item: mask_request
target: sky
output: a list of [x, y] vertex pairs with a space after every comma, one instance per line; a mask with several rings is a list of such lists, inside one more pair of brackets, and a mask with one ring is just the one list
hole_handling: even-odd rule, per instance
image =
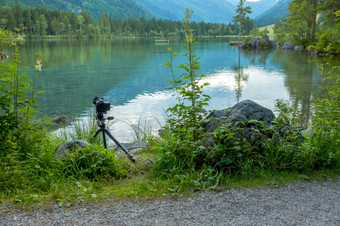
[[246, 0], [249, 2], [257, 2], [261, 0], [259, 0]]

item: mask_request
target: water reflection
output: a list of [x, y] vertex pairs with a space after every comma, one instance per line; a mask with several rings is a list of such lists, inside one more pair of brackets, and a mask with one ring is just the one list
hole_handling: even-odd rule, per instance
[[241, 50], [242, 49], [238, 48], [238, 66], [233, 67], [233, 71], [235, 72], [235, 76], [234, 76], [236, 84], [235, 88], [236, 98], [236, 102], [239, 102], [242, 95], [243, 86], [242, 83], [246, 83], [247, 82], [249, 78], [249, 74], [244, 73], [244, 69], [245, 68], [241, 67]]
[[[153, 40], [121, 40], [106, 40], [84, 41], [71, 40], [27, 42], [22, 49], [23, 64], [32, 67], [28, 70], [28, 74], [34, 74], [33, 69], [34, 65], [33, 58], [35, 52], [41, 52], [44, 57], [43, 68], [38, 81], [38, 89], [47, 91], [38, 98], [41, 116], [47, 115], [51, 117], [65, 115], [71, 118], [82, 117], [92, 108], [92, 101], [95, 96], [103, 96], [115, 106], [110, 113], [118, 119], [117, 129], [118, 133], [124, 134], [127, 128], [131, 129], [127, 124], [140, 123], [140, 119], [157, 118], [155, 125], [164, 120], [165, 110], [174, 104], [173, 96], [167, 89], [171, 74], [163, 64], [170, 58], [166, 48], [171, 46], [175, 52], [179, 52], [174, 61], [174, 66], [185, 62], [184, 50], [180, 47], [184, 45], [183, 41], [170, 41], [171, 45], [159, 46], [155, 45]], [[322, 76], [320, 69], [324, 62], [323, 58], [309, 58], [306, 52], [275, 50], [243, 50], [239, 52], [237, 48], [229, 47], [228, 40], [220, 39], [205, 39], [199, 41], [195, 48], [195, 54], [200, 57], [201, 72], [208, 76], [204, 79], [211, 84], [205, 90], [211, 97], [209, 109], [220, 109], [229, 107], [244, 99], [250, 99], [273, 110], [276, 99], [287, 100], [297, 107], [301, 124], [306, 124], [310, 116], [312, 98], [321, 95], [319, 87]], [[181, 69], [175, 68], [175, 75], [182, 73]], [[334, 58], [334, 62], [339, 64], [339, 58]]]

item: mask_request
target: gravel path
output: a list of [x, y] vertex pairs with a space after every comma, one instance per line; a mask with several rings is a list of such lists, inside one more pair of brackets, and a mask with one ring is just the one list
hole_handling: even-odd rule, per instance
[[[299, 182], [276, 188], [246, 189], [233, 189], [220, 192], [203, 192], [182, 200], [156, 200], [148, 202], [135, 202], [129, 201], [109, 202], [85, 206], [74, 207], [69, 209], [57, 208], [50, 211], [42, 210], [35, 210], [28, 212], [13, 209], [10, 213], [0, 214], [0, 225], [328, 225], [340, 225], [340, 176], [336, 179], [330, 179], [320, 182]], [[4, 207], [0, 205], [0, 210], [4, 211]]]

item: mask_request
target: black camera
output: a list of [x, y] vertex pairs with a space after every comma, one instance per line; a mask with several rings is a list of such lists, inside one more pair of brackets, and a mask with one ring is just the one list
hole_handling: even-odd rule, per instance
[[97, 113], [101, 113], [105, 114], [106, 112], [110, 110], [110, 102], [106, 101], [104, 101], [104, 98], [100, 97], [95, 97], [93, 101], [93, 103], [96, 107], [96, 111]]

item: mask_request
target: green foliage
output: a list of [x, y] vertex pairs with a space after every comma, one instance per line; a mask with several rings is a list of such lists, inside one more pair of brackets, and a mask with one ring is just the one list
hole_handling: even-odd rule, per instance
[[251, 38], [262, 37], [263, 36], [259, 28], [257, 27], [253, 28], [250, 32], [249, 35]]
[[283, 45], [287, 40], [287, 35], [283, 27], [283, 25], [281, 21], [280, 21], [276, 23], [274, 27], [274, 32], [275, 38], [279, 45]]
[[242, 30], [244, 25], [244, 22], [247, 20], [246, 15], [251, 13], [251, 7], [249, 6], [245, 7], [244, 4], [247, 1], [245, 0], [240, 0], [239, 4], [237, 6], [236, 10], [236, 14], [233, 18], [233, 22], [239, 24], [239, 34], [238, 32], [239, 37], [239, 41], [241, 41]]
[[310, 138], [310, 148], [314, 155], [315, 161], [315, 167], [340, 167], [340, 132], [338, 127], [340, 120], [340, 92], [339, 88], [340, 84], [340, 66], [332, 66], [328, 73], [326, 80], [325, 90], [327, 90], [328, 96], [322, 99], [318, 99], [316, 102], [316, 109], [315, 116], [313, 120], [312, 128], [312, 132]]
[[[323, 53], [336, 55], [340, 54], [340, 46], [339, 37], [340, 31], [339, 26], [339, 21], [336, 16], [336, 12], [340, 9], [340, 5], [339, 1], [329, 0], [322, 1], [312, 0], [294, 0], [290, 3], [289, 8], [290, 13], [287, 17], [287, 19], [281, 26], [281, 23], [275, 26], [275, 34], [278, 41], [281, 44], [287, 41], [295, 45], [302, 45], [307, 46], [312, 44], [316, 46], [318, 51]], [[318, 21], [318, 18], [322, 18], [322, 22]]]
[[[27, 75], [23, 72], [24, 68], [20, 64], [20, 53], [19, 55], [20, 45], [23, 38], [19, 33], [13, 40], [11, 44], [14, 49], [14, 59], [12, 62], [0, 64], [0, 81], [1, 85], [0, 90], [1, 95], [0, 112], [1, 121], [0, 122], [1, 131], [7, 131], [1, 134], [1, 140], [5, 144], [0, 146], [1, 156], [5, 156], [13, 151], [17, 152], [24, 159], [30, 152], [34, 151], [38, 148], [40, 141], [44, 139], [44, 128], [41, 123], [31, 122], [32, 118], [37, 112], [32, 106], [37, 104], [36, 100], [37, 94], [34, 89], [36, 80], [38, 76], [38, 72], [41, 68], [41, 59], [39, 60], [40, 64], [36, 70], [36, 76], [33, 85]], [[42, 133], [39, 135], [39, 130]]]
[[[8, 30], [14, 31], [16, 27], [23, 26], [25, 34], [30, 38], [40, 36], [52, 35], [83, 38], [93, 38], [99, 36], [107, 37], [118, 36], [158, 37], [160, 38], [167, 37], [184, 37], [185, 31], [182, 23], [178, 21], [166, 20], [144, 17], [137, 17], [131, 14], [128, 18], [113, 16], [104, 12], [99, 15], [96, 22], [87, 11], [82, 10], [80, 15], [73, 12], [69, 12], [57, 10], [37, 7], [33, 8], [23, 8], [19, 5], [13, 8], [7, 7], [0, 8], [0, 26]], [[232, 35], [237, 34], [237, 25], [229, 23], [229, 25], [212, 23], [206, 23], [202, 21], [200, 22], [191, 22], [190, 25], [192, 27], [194, 35], [199, 36], [215, 36]], [[247, 18], [244, 22], [244, 34], [247, 34], [254, 26], [253, 20]], [[20, 20], [13, 15], [17, 14]]]
[[130, 0], [109, 0], [111, 1], [105, 0], [89, 1], [85, 2], [80, 0], [70, 0], [66, 1], [52, 0], [45, 1], [37, 0], [32, 0], [28, 1], [24, 0], [19, 0], [15, 1], [9, 0], [3, 0], [3, 2], [0, 2], [0, 6], [8, 6], [12, 7], [19, 3], [22, 6], [26, 8], [29, 7], [45, 7], [54, 10], [66, 10], [81, 11], [85, 10], [89, 12], [96, 20], [100, 17], [101, 12], [108, 12], [111, 17], [122, 17], [120, 18], [134, 17], [138, 18], [143, 17], [150, 18], [151, 16], [149, 12], [148, 12], [134, 1]]
[[4, 50], [11, 45], [11, 39], [12, 33], [10, 31], [4, 30], [1, 28], [0, 29], [0, 41], [1, 39], [0, 46], [0, 60], [5, 59], [6, 57]]
[[109, 179], [114, 178], [119, 179], [127, 176], [127, 170], [123, 168], [121, 162], [115, 154], [115, 152], [102, 148], [102, 146], [92, 145], [85, 148], [77, 150], [77, 151], [70, 154], [68, 159], [62, 161], [64, 166], [63, 172], [68, 176], [73, 176], [77, 178], [86, 178], [92, 180], [98, 180]]
[[168, 109], [169, 115], [168, 123], [171, 131], [178, 135], [196, 140], [199, 129], [199, 125], [204, 117], [205, 113], [204, 107], [208, 105], [210, 97], [203, 93], [203, 88], [208, 85], [208, 83], [200, 84], [201, 79], [206, 76], [203, 74], [199, 74], [200, 65], [198, 61], [199, 59], [193, 52], [193, 48], [195, 44], [192, 31], [190, 27], [191, 10], [187, 9], [184, 20], [185, 34], [187, 45], [183, 47], [186, 51], [185, 57], [187, 57], [188, 62], [177, 67], [185, 71], [179, 77], [175, 78], [173, 74], [173, 67], [172, 63], [173, 57], [178, 53], [173, 53], [170, 47], [171, 60], [165, 64], [171, 71], [174, 78], [170, 83], [172, 85], [171, 90], [175, 91], [176, 99], [178, 100], [178, 104]]
[[316, 45], [317, 50], [320, 52], [321, 52], [333, 55], [339, 55], [340, 53], [340, 43], [339, 39], [340, 35], [339, 34], [335, 34], [330, 30], [328, 30], [320, 36], [319, 40]]

